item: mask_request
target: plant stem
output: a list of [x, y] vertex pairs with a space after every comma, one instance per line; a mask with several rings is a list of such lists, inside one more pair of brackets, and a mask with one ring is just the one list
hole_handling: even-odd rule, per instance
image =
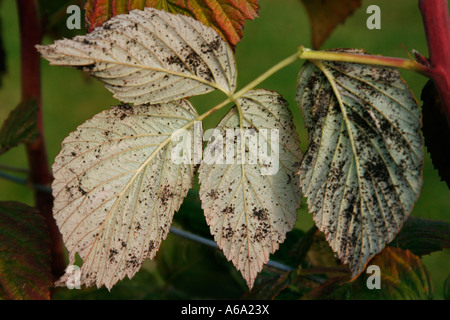
[[19, 173], [28, 174], [28, 169], [20, 168], [4, 165], [0, 165], [0, 170], [7, 171], [9, 171]]
[[[171, 233], [179, 236], [211, 247], [216, 249], [220, 249], [216, 242], [212, 240], [203, 237], [175, 227], [170, 227], [170, 231]], [[283, 271], [290, 271], [294, 270], [292, 267], [288, 266], [276, 261], [270, 260], [269, 260], [266, 265], [280, 270]]]
[[301, 57], [300, 57], [298, 52], [296, 52], [296, 53], [292, 55], [281, 61], [269, 69], [247, 85], [236, 93], [231, 96], [232, 100], [236, 100], [244, 95], [249, 91], [254, 88], [261, 83], [280, 70], [294, 62], [298, 61]]
[[430, 77], [439, 91], [449, 126], [450, 124], [450, 38], [450, 19], [448, 13], [448, 7], [447, 0], [419, 0], [419, 6], [422, 16], [429, 50], [431, 71]]
[[426, 75], [430, 72], [429, 68], [413, 60], [400, 58], [371, 55], [364, 55], [340, 52], [324, 51], [316, 51], [304, 48], [300, 48], [300, 53], [299, 55], [301, 59], [312, 60], [340, 61], [343, 62], [356, 63], [372, 65], [377, 65], [390, 67], [401, 68], [421, 73], [421, 74]]
[[275, 73], [294, 62], [300, 60], [299, 55], [300, 54], [296, 53], [292, 55], [281, 61], [266, 71], [254, 80], [237, 92], [229, 96], [228, 98], [190, 122], [187, 126], [183, 127], [183, 129], [186, 129], [192, 125], [191, 122], [197, 121], [201, 121], [214, 112], [224, 107], [230, 103], [235, 102], [249, 91], [253, 89], [258, 85], [267, 79]]
[[[21, 70], [22, 102], [26, 101], [31, 98], [36, 99], [38, 107], [37, 116], [37, 124], [38, 136], [35, 141], [26, 145], [27, 154], [30, 170], [30, 178], [33, 184], [48, 185], [52, 182], [52, 175], [49, 169], [43, 129], [42, 99], [41, 94], [41, 85], [40, 56], [34, 46], [41, 43], [42, 35], [37, 0], [17, 0], [17, 4], [19, 17], [21, 51]], [[62, 243], [61, 236], [52, 214], [53, 199], [52, 195], [40, 190], [35, 190], [35, 203], [36, 207], [45, 218], [51, 235], [52, 273], [54, 277], [58, 277], [64, 273], [65, 265], [65, 261]]]
[[[231, 98], [228, 98], [206, 112], [199, 116], [195, 119], [192, 121], [201, 121], [216, 111], [219, 110], [227, 105], [233, 101]], [[186, 127], [185, 129], [187, 129]], [[189, 126], [190, 128], [190, 125]]]
[[424, 24], [428, 45], [431, 65], [432, 67], [441, 68], [445, 66], [450, 66], [449, 51], [450, 53], [450, 22], [448, 12], [448, 7], [447, 0], [419, 0], [419, 8], [421, 12]]
[[323, 274], [321, 273], [333, 273], [337, 272], [344, 273], [349, 273], [349, 271], [347, 268], [343, 267], [312, 267], [310, 268], [304, 269], [300, 269], [300, 275]]
[[[326, 51], [319, 51], [311, 50], [306, 48], [300, 47], [300, 49], [294, 54], [281, 61], [269, 69], [237, 92], [231, 95], [225, 100], [219, 104], [193, 120], [194, 121], [201, 121], [214, 112], [225, 106], [229, 103], [237, 100], [261, 83], [280, 70], [294, 62], [301, 59], [310, 60], [317, 60], [338, 61], [354, 63], [358, 63], [372, 65], [376, 65], [399, 68], [415, 71], [425, 75], [429, 75], [430, 69], [426, 66], [421, 64], [413, 60], [400, 58], [369, 55], [364, 55]], [[186, 129], [193, 124], [189, 124], [182, 129]]]

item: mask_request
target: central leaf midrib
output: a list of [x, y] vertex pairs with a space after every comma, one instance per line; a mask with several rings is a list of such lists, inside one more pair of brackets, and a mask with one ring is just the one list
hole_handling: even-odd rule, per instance
[[[233, 102], [235, 102], [238, 112], [240, 137], [241, 141], [240, 145], [241, 161], [241, 184], [243, 195], [243, 201], [245, 217], [246, 225], [247, 233], [246, 231], [247, 245], [247, 253], [250, 258], [250, 249], [251, 245], [249, 231], [249, 219], [247, 209], [247, 199], [245, 189], [246, 185], [245, 180], [246, 175], [244, 163], [245, 161], [245, 148], [244, 141], [243, 124], [244, 118], [241, 106], [238, 99]], [[250, 259], [247, 259], [248, 267], [248, 279], [251, 279], [251, 274]], [[236, 260], [239, 261], [239, 256], [241, 251], [240, 249]]]
[[[167, 73], [174, 76], [191, 79], [209, 86], [219, 90], [227, 94], [231, 94], [228, 91], [214, 83], [205, 80], [201, 78], [196, 76], [183, 73], [176, 72], [172, 70], [168, 69], [162, 69], [148, 66], [140, 64], [133, 64], [122, 62], [114, 62], [102, 59], [95, 58], [89, 57], [88, 58], [80, 56], [70, 55], [72, 57], [82, 59], [87, 59], [92, 60], [95, 62], [99, 62], [118, 65], [133, 68], [145, 70], [155, 71], [156, 72]], [[58, 52], [58, 54], [67, 56], [69, 55]], [[95, 75], [95, 71], [91, 71], [89, 72]], [[78, 65], [66, 65], [69, 66], [75, 67]], [[80, 65], [83, 66], [85, 65]]]

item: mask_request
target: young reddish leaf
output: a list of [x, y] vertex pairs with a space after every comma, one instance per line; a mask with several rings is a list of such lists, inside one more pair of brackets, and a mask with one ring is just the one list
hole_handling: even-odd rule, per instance
[[423, 120], [423, 131], [425, 144], [431, 156], [432, 162], [442, 180], [446, 182], [450, 189], [450, 129], [449, 124], [446, 118], [445, 107], [441, 100], [441, 98], [433, 82], [429, 80], [423, 89], [421, 97], [423, 104], [422, 112]]
[[49, 247], [49, 237], [43, 217], [33, 208], [23, 204], [15, 202], [0, 202], [0, 297], [4, 299], [23, 299], [42, 300], [50, 298], [50, 289], [52, 285], [51, 265], [50, 263], [51, 257]]
[[429, 273], [420, 258], [415, 255], [408, 250], [404, 250], [397, 248], [387, 247], [378, 255], [370, 261], [369, 265], [380, 267], [381, 285], [381, 290], [371, 290], [367, 288], [368, 277], [373, 273], [367, 273], [359, 279], [358, 285], [353, 287], [353, 296], [362, 299], [380, 299], [403, 300], [423, 300], [432, 298], [433, 285]]
[[361, 6], [363, 0], [301, 0], [303, 3], [308, 13], [312, 29], [312, 41], [314, 49], [319, 49], [337, 26], [342, 23], [357, 9]]
[[38, 107], [36, 102], [33, 98], [20, 104], [12, 111], [4, 122], [0, 132], [0, 154], [1, 154], [18, 145], [24, 143], [32, 142], [37, 137], [38, 133], [36, 125], [37, 123], [37, 113]]
[[[127, 10], [128, 0], [87, 0], [85, 7], [85, 19], [86, 27], [88, 32], [92, 32], [95, 28], [100, 26], [114, 16], [119, 14], [123, 14], [128, 12]], [[141, 1], [131, 1], [134, 2], [144, 3]], [[143, 7], [138, 8], [142, 10], [145, 5], [143, 4]]]
[[234, 48], [242, 37], [242, 31], [246, 19], [252, 20], [257, 17], [259, 8], [257, 0], [141, 0], [137, 1], [127, 0], [89, 0], [86, 4], [86, 24], [88, 32], [90, 32], [111, 18], [119, 14], [127, 13], [134, 9], [138, 9], [142, 10], [146, 7], [151, 7], [173, 13], [179, 13], [190, 16], [208, 26], [212, 27]]

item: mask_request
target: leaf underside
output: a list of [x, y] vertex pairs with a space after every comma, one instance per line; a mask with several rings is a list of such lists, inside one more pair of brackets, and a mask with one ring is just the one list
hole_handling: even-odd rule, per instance
[[242, 37], [242, 31], [246, 19], [252, 20], [258, 16], [259, 5], [257, 0], [152, 0], [141, 0], [137, 1], [125, 0], [88, 0], [85, 7], [86, 11], [85, 19], [88, 32], [92, 31], [116, 15], [125, 14], [135, 9], [143, 10], [146, 7], [150, 7], [176, 14], [180, 13], [191, 17], [214, 29], [234, 48]]
[[[286, 233], [291, 230], [297, 220], [297, 213], [301, 200], [301, 192], [295, 175], [302, 158], [302, 154], [290, 111], [285, 100], [277, 93], [266, 90], [258, 90], [249, 92], [237, 101], [237, 105], [223, 118], [216, 129], [219, 133], [214, 140], [209, 142], [204, 152], [204, 159], [199, 169], [200, 196], [208, 225], [217, 243], [227, 258], [233, 262], [251, 288], [258, 273], [269, 259], [269, 255], [277, 250], [280, 243], [284, 241]], [[265, 162], [255, 154], [243, 131], [258, 136], [258, 142], [266, 146], [267, 150], [275, 150], [271, 147], [277, 145], [280, 151], [271, 162]], [[209, 157], [213, 160], [216, 150], [222, 148], [227, 151], [221, 164], [216, 161], [210, 164], [204, 160]], [[274, 135], [263, 135], [263, 129], [269, 130], [274, 129], [279, 130], [279, 142]], [[263, 171], [270, 166], [280, 168], [269, 173]], [[243, 114], [241, 119], [239, 108]], [[245, 144], [239, 143], [245, 140]]]
[[[194, 165], [173, 162], [171, 156], [174, 145], [170, 135], [193, 120], [198, 115], [188, 101], [182, 100], [172, 103], [131, 107], [124, 105], [102, 112], [80, 126], [64, 140], [62, 150], [56, 159], [53, 169], [55, 179], [52, 188], [55, 199], [54, 206], [54, 215], [69, 253], [71, 264], [73, 264], [76, 251], [84, 261], [81, 270], [81, 283], [87, 286], [95, 284], [99, 287], [104, 285], [109, 289], [126, 275], [131, 278], [138, 270], [146, 258], [153, 258], [163, 239], [167, 236], [174, 212], [178, 210], [193, 182], [194, 174]], [[60, 281], [63, 285], [67, 278], [67, 274]]]
[[52, 65], [71, 66], [87, 71], [105, 84], [106, 88], [114, 93], [114, 97], [124, 102], [137, 104], [169, 102], [195, 95], [204, 94], [217, 89], [231, 95], [236, 87], [236, 68], [233, 52], [226, 42], [212, 29], [193, 19], [182, 15], [175, 15], [147, 7], [144, 11], [134, 10], [129, 14], [116, 16], [86, 36], [78, 36], [72, 39], [59, 40], [51, 45], [36, 47]]
[[[408, 216], [419, 194], [422, 183], [423, 148], [420, 132], [421, 121], [419, 107], [397, 69], [338, 62], [323, 61], [314, 63], [308, 62], [301, 69], [298, 81], [298, 104], [303, 113], [309, 135], [310, 145], [299, 171], [302, 191], [308, 199], [308, 206], [318, 228], [325, 233], [328, 241], [341, 260], [349, 265], [355, 277], [361, 272], [369, 259], [379, 252], [392, 240]], [[346, 52], [365, 54], [360, 50], [342, 50]]]
[[20, 203], [14, 202], [0, 202], [0, 298], [7, 299], [46, 300], [50, 299], [50, 288], [52, 287], [51, 258], [49, 244], [49, 235], [46, 228], [45, 220], [36, 209]]

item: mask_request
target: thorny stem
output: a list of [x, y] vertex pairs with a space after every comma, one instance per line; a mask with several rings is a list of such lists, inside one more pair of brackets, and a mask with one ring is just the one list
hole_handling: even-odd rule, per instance
[[450, 126], [450, 38], [450, 20], [448, 12], [448, 7], [447, 0], [419, 0], [419, 8], [421, 12], [425, 29], [430, 58], [429, 60], [430, 68], [430, 72], [429, 76], [434, 83], [440, 94], [447, 120]]
[[419, 8], [421, 12], [424, 24], [429, 49], [430, 63], [432, 67], [440, 68], [450, 65], [449, 53], [450, 47], [450, 22], [448, 12], [448, 5], [446, 0], [419, 0]]
[[[26, 148], [30, 171], [30, 179], [33, 184], [48, 185], [52, 182], [52, 175], [49, 169], [46, 149], [44, 140], [42, 107], [41, 96], [41, 83], [40, 56], [35, 48], [35, 45], [41, 43], [42, 33], [37, 1], [35, 0], [17, 0], [20, 27], [21, 61], [22, 103], [32, 98], [36, 99], [38, 105], [37, 118], [37, 125], [38, 135], [34, 142], [26, 144]], [[52, 214], [53, 198], [51, 194], [35, 189], [35, 204], [40, 213], [45, 217], [51, 235], [52, 273], [55, 278], [64, 273], [65, 265], [65, 260], [61, 236]]]

